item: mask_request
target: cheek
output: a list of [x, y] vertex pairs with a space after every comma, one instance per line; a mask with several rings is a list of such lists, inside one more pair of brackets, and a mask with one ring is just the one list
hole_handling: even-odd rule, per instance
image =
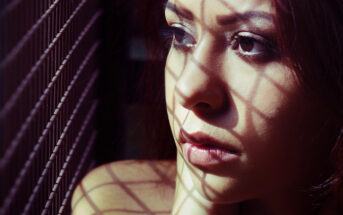
[[166, 67], [165, 74], [165, 93], [166, 101], [168, 112], [168, 113], [173, 112], [174, 107], [173, 100], [175, 85], [175, 79], [173, 75], [171, 74], [170, 69], [169, 71]]
[[182, 117], [176, 114], [175, 94], [176, 94], [175, 88], [177, 80], [178, 80], [182, 73], [186, 64], [186, 55], [182, 54], [183, 53], [178, 52], [171, 48], [167, 58], [165, 70], [165, 94], [168, 116], [169, 122], [171, 127], [174, 138], [176, 138], [175, 133], [175, 131], [179, 130], [181, 127], [181, 123]]
[[[315, 114], [308, 111], [311, 104], [302, 96], [302, 92], [298, 86], [297, 81], [290, 72], [280, 69], [273, 68], [269, 70], [265, 70], [262, 76], [251, 76], [250, 80], [244, 79], [245, 85], [252, 86], [248, 91], [239, 85], [235, 89], [239, 94], [232, 97], [236, 106], [237, 106], [239, 122], [234, 129], [241, 137], [241, 143], [244, 149], [244, 152], [241, 178], [249, 178], [247, 182], [251, 189], [257, 189], [252, 187], [274, 188], [286, 186], [290, 184], [298, 182], [305, 175], [312, 156], [311, 143], [311, 133], [317, 129], [313, 124], [319, 125]], [[246, 181], [244, 179], [238, 183]]]
[[169, 110], [173, 110], [175, 104], [173, 104], [174, 97], [175, 91], [175, 86], [177, 81], [181, 75], [184, 69], [187, 60], [185, 55], [175, 51], [171, 48], [167, 58], [165, 70], [165, 88], [166, 102]]
[[234, 128], [237, 132], [242, 134], [242, 138], [251, 138], [251, 136], [259, 137], [259, 139], [267, 141], [267, 136], [280, 128], [279, 124], [283, 123], [295, 114], [294, 105], [301, 104], [301, 100], [298, 95], [300, 91], [296, 80], [291, 71], [277, 64], [273, 64], [262, 70], [246, 72], [238, 75], [231, 80], [230, 87], [234, 105], [237, 106], [239, 122], [236, 128]]
[[284, 189], [296, 185], [300, 185], [307, 181], [316, 163], [315, 161], [318, 154], [319, 150], [314, 141], [313, 134], [318, 133], [320, 122], [314, 120], [316, 116], [311, 114], [307, 115], [306, 110], [306, 104], [302, 103], [287, 103], [287, 105], [281, 107], [277, 111], [273, 111], [270, 115], [271, 119], [266, 120], [256, 117], [255, 124], [255, 134], [253, 129], [249, 129], [249, 141], [245, 142], [247, 162], [245, 163], [249, 173], [253, 178], [254, 182], [257, 187], [264, 187], [271, 190]]

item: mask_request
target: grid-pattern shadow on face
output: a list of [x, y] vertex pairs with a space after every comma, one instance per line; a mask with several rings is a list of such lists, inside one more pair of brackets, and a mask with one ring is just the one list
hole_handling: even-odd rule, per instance
[[[267, 81], [282, 93], [286, 92], [281, 86], [264, 72], [262, 68], [256, 67], [256, 72], [258, 75], [254, 82], [248, 95], [243, 95], [226, 85], [226, 91], [229, 91], [231, 95], [227, 97], [233, 96], [241, 102], [245, 104], [248, 110], [245, 114], [246, 118], [246, 123], [251, 133], [257, 133], [253, 126], [252, 115], [255, 114], [264, 119], [268, 117], [254, 106], [254, 100], [259, 87], [260, 87], [262, 81]], [[212, 0], [203, 0], [199, 1], [201, 5], [200, 8], [200, 16], [195, 15], [183, 10], [181, 11], [177, 8], [187, 8], [181, 0], [176, 0], [171, 3], [167, 3], [166, 7], [178, 15], [178, 18], [181, 23], [184, 18], [188, 14], [197, 25], [200, 25], [204, 34], [211, 34], [215, 36], [219, 33], [205, 22], [206, 10], [206, 5], [211, 4]], [[177, 83], [186, 71], [186, 67], [193, 63], [193, 68], [194, 68], [208, 76], [212, 76], [216, 71], [206, 65], [195, 57], [192, 53], [188, 53], [185, 50], [182, 57], [182, 66], [176, 66], [183, 69], [175, 72], [174, 66], [176, 65], [167, 64], [165, 69], [167, 74], [171, 79], [172, 82]], [[175, 127], [179, 129], [182, 128], [191, 112], [206, 121], [207, 119], [205, 115], [202, 115], [202, 112], [196, 109], [196, 107], [190, 109], [183, 119], [178, 118], [175, 114], [176, 107], [175, 106], [175, 98], [179, 97], [182, 101], [188, 99], [177, 86], [177, 84], [175, 84], [173, 99], [171, 103], [167, 107], [168, 112], [172, 117], [174, 121], [170, 123], [175, 137], [176, 134]], [[201, 183], [203, 192], [206, 196], [210, 192], [215, 194], [217, 191], [209, 184], [206, 181], [207, 174], [197, 172], [191, 164], [184, 158], [180, 156], [184, 161], [184, 164]], [[186, 189], [188, 193], [185, 198], [176, 211], [176, 215], [181, 210], [185, 202], [190, 198], [206, 210], [208, 209], [198, 201], [193, 194], [196, 189], [187, 187], [181, 176], [185, 166], [183, 166], [181, 170], [178, 170], [177, 176], [180, 184]], [[218, 2], [224, 7], [228, 9], [232, 15], [242, 19], [246, 19], [236, 9], [226, 1], [222, 0], [215, 0]], [[230, 134], [242, 142], [244, 142], [244, 137], [239, 134], [232, 129], [226, 128]], [[232, 98], [228, 98], [228, 108], [235, 108], [229, 106]], [[202, 34], [197, 42], [199, 44], [204, 36]], [[180, 150], [178, 146], [178, 153], [184, 154]]]

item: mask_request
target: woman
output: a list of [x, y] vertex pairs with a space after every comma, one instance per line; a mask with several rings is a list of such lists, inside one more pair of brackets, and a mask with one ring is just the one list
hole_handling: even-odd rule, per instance
[[[177, 161], [126, 161], [109, 164], [92, 171], [75, 190], [72, 205], [75, 214], [91, 214], [105, 212], [116, 214], [214, 214], [342, 214], [342, 172], [343, 80], [342, 75], [343, 39], [343, 2], [332, 0], [323, 1], [297, 0], [242, 0], [169, 0], [165, 5], [165, 17], [173, 39], [165, 65], [165, 97], [170, 126], [177, 149]], [[175, 190], [173, 185], [175, 177], [176, 183]]]

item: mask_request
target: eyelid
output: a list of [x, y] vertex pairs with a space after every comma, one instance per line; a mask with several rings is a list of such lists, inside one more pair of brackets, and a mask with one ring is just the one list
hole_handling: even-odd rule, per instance
[[[249, 62], [263, 63], [279, 57], [278, 50], [277, 46], [274, 39], [272, 38], [267, 36], [263, 36], [259, 34], [252, 32], [242, 31], [234, 34], [231, 38], [229, 42], [229, 46], [231, 46], [231, 49], [235, 50], [235, 53], [244, 59], [251, 60], [253, 60]], [[252, 41], [256, 43], [256, 45], [261, 47], [262, 49], [261, 50], [254, 53], [245, 52], [241, 52], [240, 47], [240, 42], [242, 38], [245, 38], [249, 40], [254, 40]]]
[[235, 35], [238, 35], [244, 37], [252, 38], [258, 41], [263, 41], [268, 42], [268, 40], [264, 38], [264, 37], [254, 33], [248, 32], [243, 32], [245, 31], [241, 32], [240, 32]]
[[[187, 36], [191, 38], [194, 42], [189, 44], [186, 43], [182, 44], [181, 45], [185, 47], [190, 48], [194, 47], [196, 44], [196, 39], [191, 31], [185, 26], [181, 24], [177, 23], [173, 24], [171, 24], [170, 27], [175, 29], [174, 31], [176, 30], [183, 31]], [[175, 34], [174, 32], [174, 36], [175, 38]]]
[[175, 23], [171, 24], [170, 25], [170, 26], [176, 28], [184, 30], [187, 34], [191, 35], [195, 40], [196, 38], [194, 33], [191, 29], [190, 31], [191, 28], [186, 24]]
[[272, 45], [274, 43], [264, 36], [262, 36], [259, 34], [254, 33], [246, 31], [240, 31], [238, 32], [237, 32], [232, 35], [231, 36], [229, 40], [229, 45], [233, 45], [232, 44], [238, 37], [242, 37], [249, 38], [256, 40], [258, 42], [262, 42], [260, 43]]
[[178, 23], [174, 23], [169, 25], [172, 27], [179, 28], [180, 28], [184, 30], [187, 28], [183, 25]]

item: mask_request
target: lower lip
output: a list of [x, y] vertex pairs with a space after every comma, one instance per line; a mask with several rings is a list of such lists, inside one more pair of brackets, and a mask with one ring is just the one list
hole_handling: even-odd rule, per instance
[[189, 143], [184, 143], [183, 146], [183, 151], [184, 155], [191, 164], [202, 166], [209, 166], [216, 165], [224, 163], [232, 162], [238, 159], [239, 155], [238, 154], [221, 148], [211, 147], [204, 147], [200, 145]]

